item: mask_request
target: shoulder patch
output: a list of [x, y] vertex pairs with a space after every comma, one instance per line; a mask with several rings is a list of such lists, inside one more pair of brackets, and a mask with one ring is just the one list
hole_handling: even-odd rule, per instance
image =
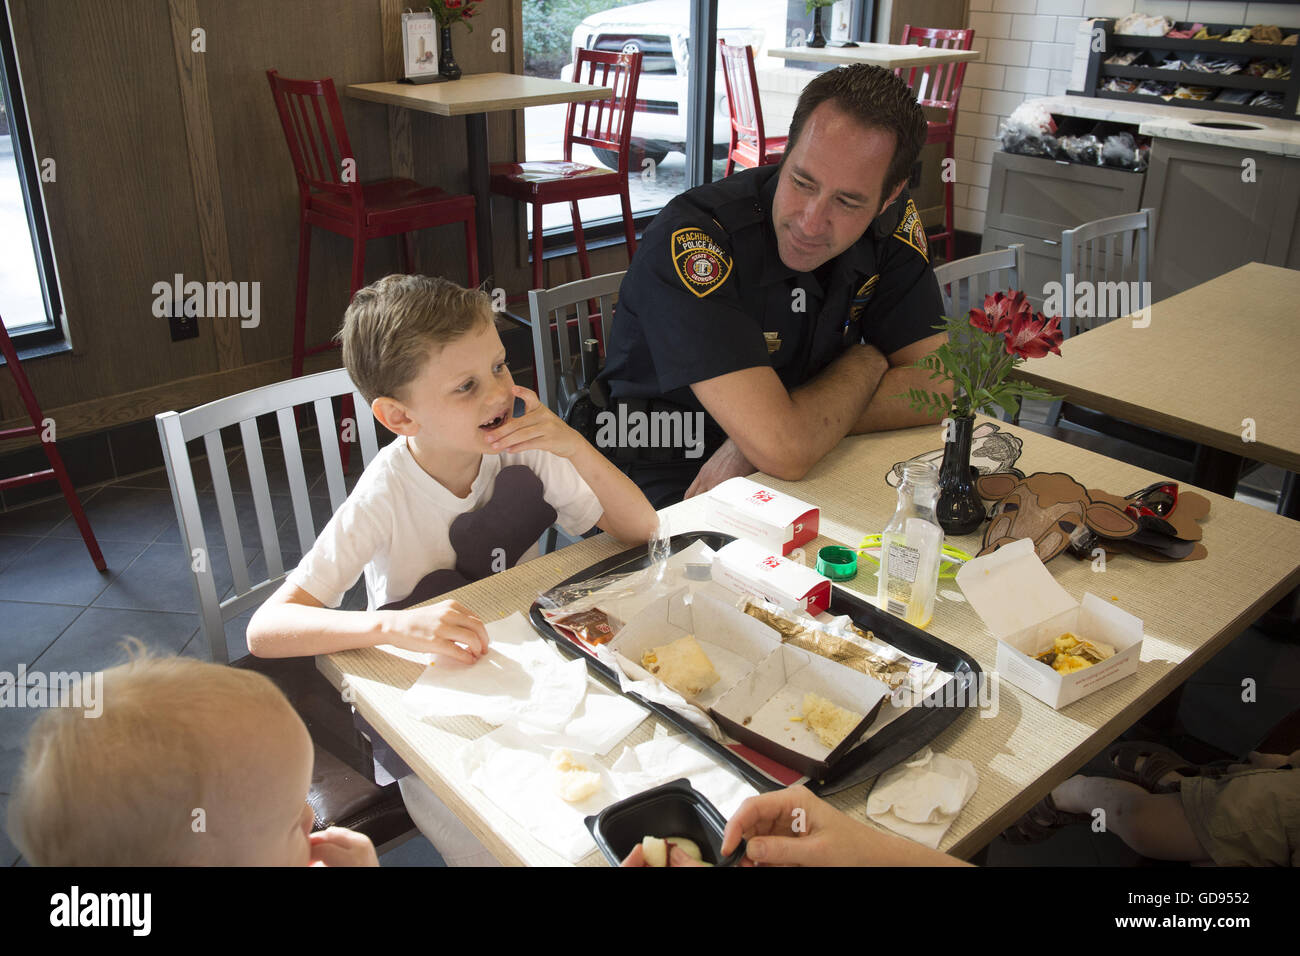
[[913, 201], [909, 198], [898, 226], [893, 235], [920, 253], [928, 264], [928, 247], [923, 224]]
[[703, 298], [722, 285], [728, 277], [732, 268], [732, 258], [703, 230], [693, 227], [688, 227], [672, 232], [670, 248], [674, 269], [685, 287], [698, 297]]

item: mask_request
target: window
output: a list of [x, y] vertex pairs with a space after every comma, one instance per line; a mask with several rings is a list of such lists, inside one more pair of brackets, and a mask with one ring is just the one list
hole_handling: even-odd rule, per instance
[[[631, 48], [643, 53], [637, 111], [633, 120], [630, 189], [633, 212], [638, 221], [650, 219], [669, 199], [692, 186], [686, 161], [688, 79], [697, 44], [689, 32], [691, 0], [523, 0], [524, 74], [552, 78], [572, 78], [574, 47], [616, 52]], [[785, 61], [767, 56], [767, 49], [790, 44], [796, 30], [806, 31], [811, 19], [804, 11], [804, 0], [718, 0], [717, 32], [726, 42], [755, 47], [761, 97], [768, 127], [776, 136], [784, 133], [807, 71], [787, 66]], [[525, 158], [546, 159], [562, 157], [566, 106], [527, 109], [525, 116]], [[730, 131], [721, 72], [716, 73], [714, 90], [713, 179], [723, 176]], [[619, 200], [617, 196], [581, 201], [584, 229], [612, 225], [611, 233], [621, 236]], [[543, 208], [544, 231], [562, 241], [571, 228], [568, 204], [555, 204]], [[575, 147], [574, 161], [616, 168], [616, 155], [596, 156], [588, 147]], [[784, 81], [784, 74], [797, 72], [802, 77], [797, 89]], [[844, 0], [844, 4], [861, 4], [863, 0]]]
[[[40, 187], [41, 170], [35, 165], [6, 7], [0, 4], [0, 146], [0, 296], [0, 318], [19, 348], [45, 344], [63, 339], [60, 324], [53, 319], [62, 313]], [[57, 173], [56, 166], [46, 174]]]

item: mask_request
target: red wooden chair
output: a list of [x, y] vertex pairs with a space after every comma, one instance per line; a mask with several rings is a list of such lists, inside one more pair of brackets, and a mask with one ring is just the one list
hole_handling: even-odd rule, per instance
[[[295, 310], [292, 376], [302, 375], [304, 357], [338, 347], [334, 341], [308, 347], [305, 343], [311, 234], [312, 226], [351, 238], [353, 244], [351, 290], [353, 294], [364, 285], [365, 242], [372, 239], [400, 234], [399, 256], [403, 272], [412, 267], [413, 231], [460, 222], [464, 224], [469, 286], [479, 285], [474, 196], [450, 194], [437, 187], [424, 186], [410, 179], [392, 178], [366, 183], [360, 183], [333, 80], [292, 80], [281, 77], [275, 69], [266, 71], [293, 162], [299, 188], [300, 240]], [[351, 161], [350, 175], [345, 176], [344, 163]]]
[[[926, 144], [944, 143], [946, 158], [954, 159], [956, 113], [967, 63], [950, 63], [895, 70], [915, 92], [920, 106], [944, 110], [947, 118], [942, 121], [929, 120]], [[970, 50], [975, 32], [970, 29], [913, 28], [909, 23], [903, 29], [901, 42], [945, 49]], [[944, 239], [947, 261], [953, 260], [954, 224], [953, 220], [954, 184], [950, 179], [944, 183], [945, 199], [944, 225], [942, 230], [926, 236], [931, 244]]]
[[13, 377], [32, 424], [8, 429], [0, 430], [0, 440], [13, 439], [41, 435], [41, 445], [51, 468], [29, 474], [0, 479], [0, 490], [46, 481], [57, 481], [80, 532], [95, 567], [101, 572], [106, 570], [105, 560], [53, 439], [46, 441], [43, 436], [45, 417], [22, 367], [15, 349], [0, 319], [0, 351]]
[[731, 138], [725, 175], [731, 175], [737, 165], [747, 168], [780, 163], [787, 144], [787, 136], [769, 137], [765, 132], [752, 47], [729, 46], [723, 39], [719, 39], [719, 49], [724, 69], [724, 80], [730, 116]]
[[[533, 288], [543, 288], [542, 207], [547, 203], [569, 202], [582, 277], [591, 275], [577, 200], [609, 195], [620, 195], [629, 262], [637, 244], [628, 188], [630, 139], [643, 54], [609, 53], [580, 49], [576, 57], [574, 81], [614, 88], [613, 98], [568, 105], [563, 160], [493, 164], [490, 171], [490, 191], [533, 206], [532, 225]], [[575, 143], [618, 152], [618, 170], [613, 172], [573, 161], [572, 154]]]

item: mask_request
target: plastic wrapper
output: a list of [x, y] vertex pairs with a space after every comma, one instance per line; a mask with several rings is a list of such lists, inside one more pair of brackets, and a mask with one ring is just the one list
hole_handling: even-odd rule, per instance
[[1106, 137], [1101, 149], [1101, 162], [1105, 165], [1137, 170], [1145, 169], [1148, 149], [1137, 144], [1133, 135], [1127, 132], [1121, 132]]
[[846, 615], [826, 623], [797, 615], [768, 602], [747, 597], [739, 605], [741, 610], [771, 627], [780, 634], [783, 642], [834, 661], [882, 682], [894, 693], [906, 684], [910, 688], [923, 688], [938, 668], [935, 663], [911, 657], [855, 626]]
[[1058, 145], [1061, 155], [1073, 162], [1088, 165], [1100, 165], [1102, 145], [1095, 135], [1090, 134], [1061, 137], [1058, 141]]
[[1050, 157], [1056, 153], [1056, 126], [1049, 111], [1039, 104], [1027, 102], [1020, 105], [1000, 126], [999, 136], [1003, 150], [1007, 152]]
[[1249, 105], [1253, 107], [1260, 107], [1281, 110], [1283, 103], [1282, 94], [1269, 91], [1263, 91], [1256, 94], [1251, 100]]
[[1156, 96], [1166, 98], [1170, 97], [1174, 94], [1175, 88], [1175, 84], [1160, 82], [1151, 80], [1147, 80], [1140, 83], [1135, 92], [1142, 95]]
[[1179, 85], [1175, 91], [1174, 98], [1179, 99], [1186, 99], [1202, 101], [1211, 99], [1214, 95], [1216, 90], [1212, 88], [1183, 85]]
[[1114, 28], [1115, 34], [1161, 37], [1165, 36], [1174, 26], [1174, 22], [1168, 17], [1134, 13], [1124, 17], [1117, 22]]
[[1200, 72], [1230, 75], [1241, 71], [1243, 67], [1239, 59], [1227, 57], [1213, 57], [1198, 53], [1186, 64], [1189, 69]]
[[1215, 98], [1215, 102], [1223, 102], [1241, 105], [1247, 105], [1254, 94], [1254, 91], [1243, 89], [1222, 89]]
[[1130, 93], [1136, 91], [1138, 84], [1136, 80], [1118, 77], [1110, 77], [1104, 82], [1100, 88], [1107, 91]]
[[1141, 56], [1143, 51], [1134, 49], [1120, 50], [1110, 56], [1104, 61], [1106, 64], [1126, 66], [1131, 65]]

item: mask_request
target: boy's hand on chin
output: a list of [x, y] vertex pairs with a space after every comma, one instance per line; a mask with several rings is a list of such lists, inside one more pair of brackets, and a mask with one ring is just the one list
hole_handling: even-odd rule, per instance
[[447, 600], [426, 606], [386, 612], [389, 616], [385, 628], [385, 642], [404, 649], [425, 653], [436, 653], [466, 664], [473, 664], [489, 651], [489, 640], [484, 622], [465, 606], [454, 600]]
[[540, 401], [535, 392], [516, 384], [513, 388], [514, 395], [525, 401], [525, 413], [519, 417], [512, 417], [496, 429], [487, 432], [487, 437], [495, 452], [500, 453], [540, 449], [564, 458], [571, 458], [584, 443], [583, 438]]

